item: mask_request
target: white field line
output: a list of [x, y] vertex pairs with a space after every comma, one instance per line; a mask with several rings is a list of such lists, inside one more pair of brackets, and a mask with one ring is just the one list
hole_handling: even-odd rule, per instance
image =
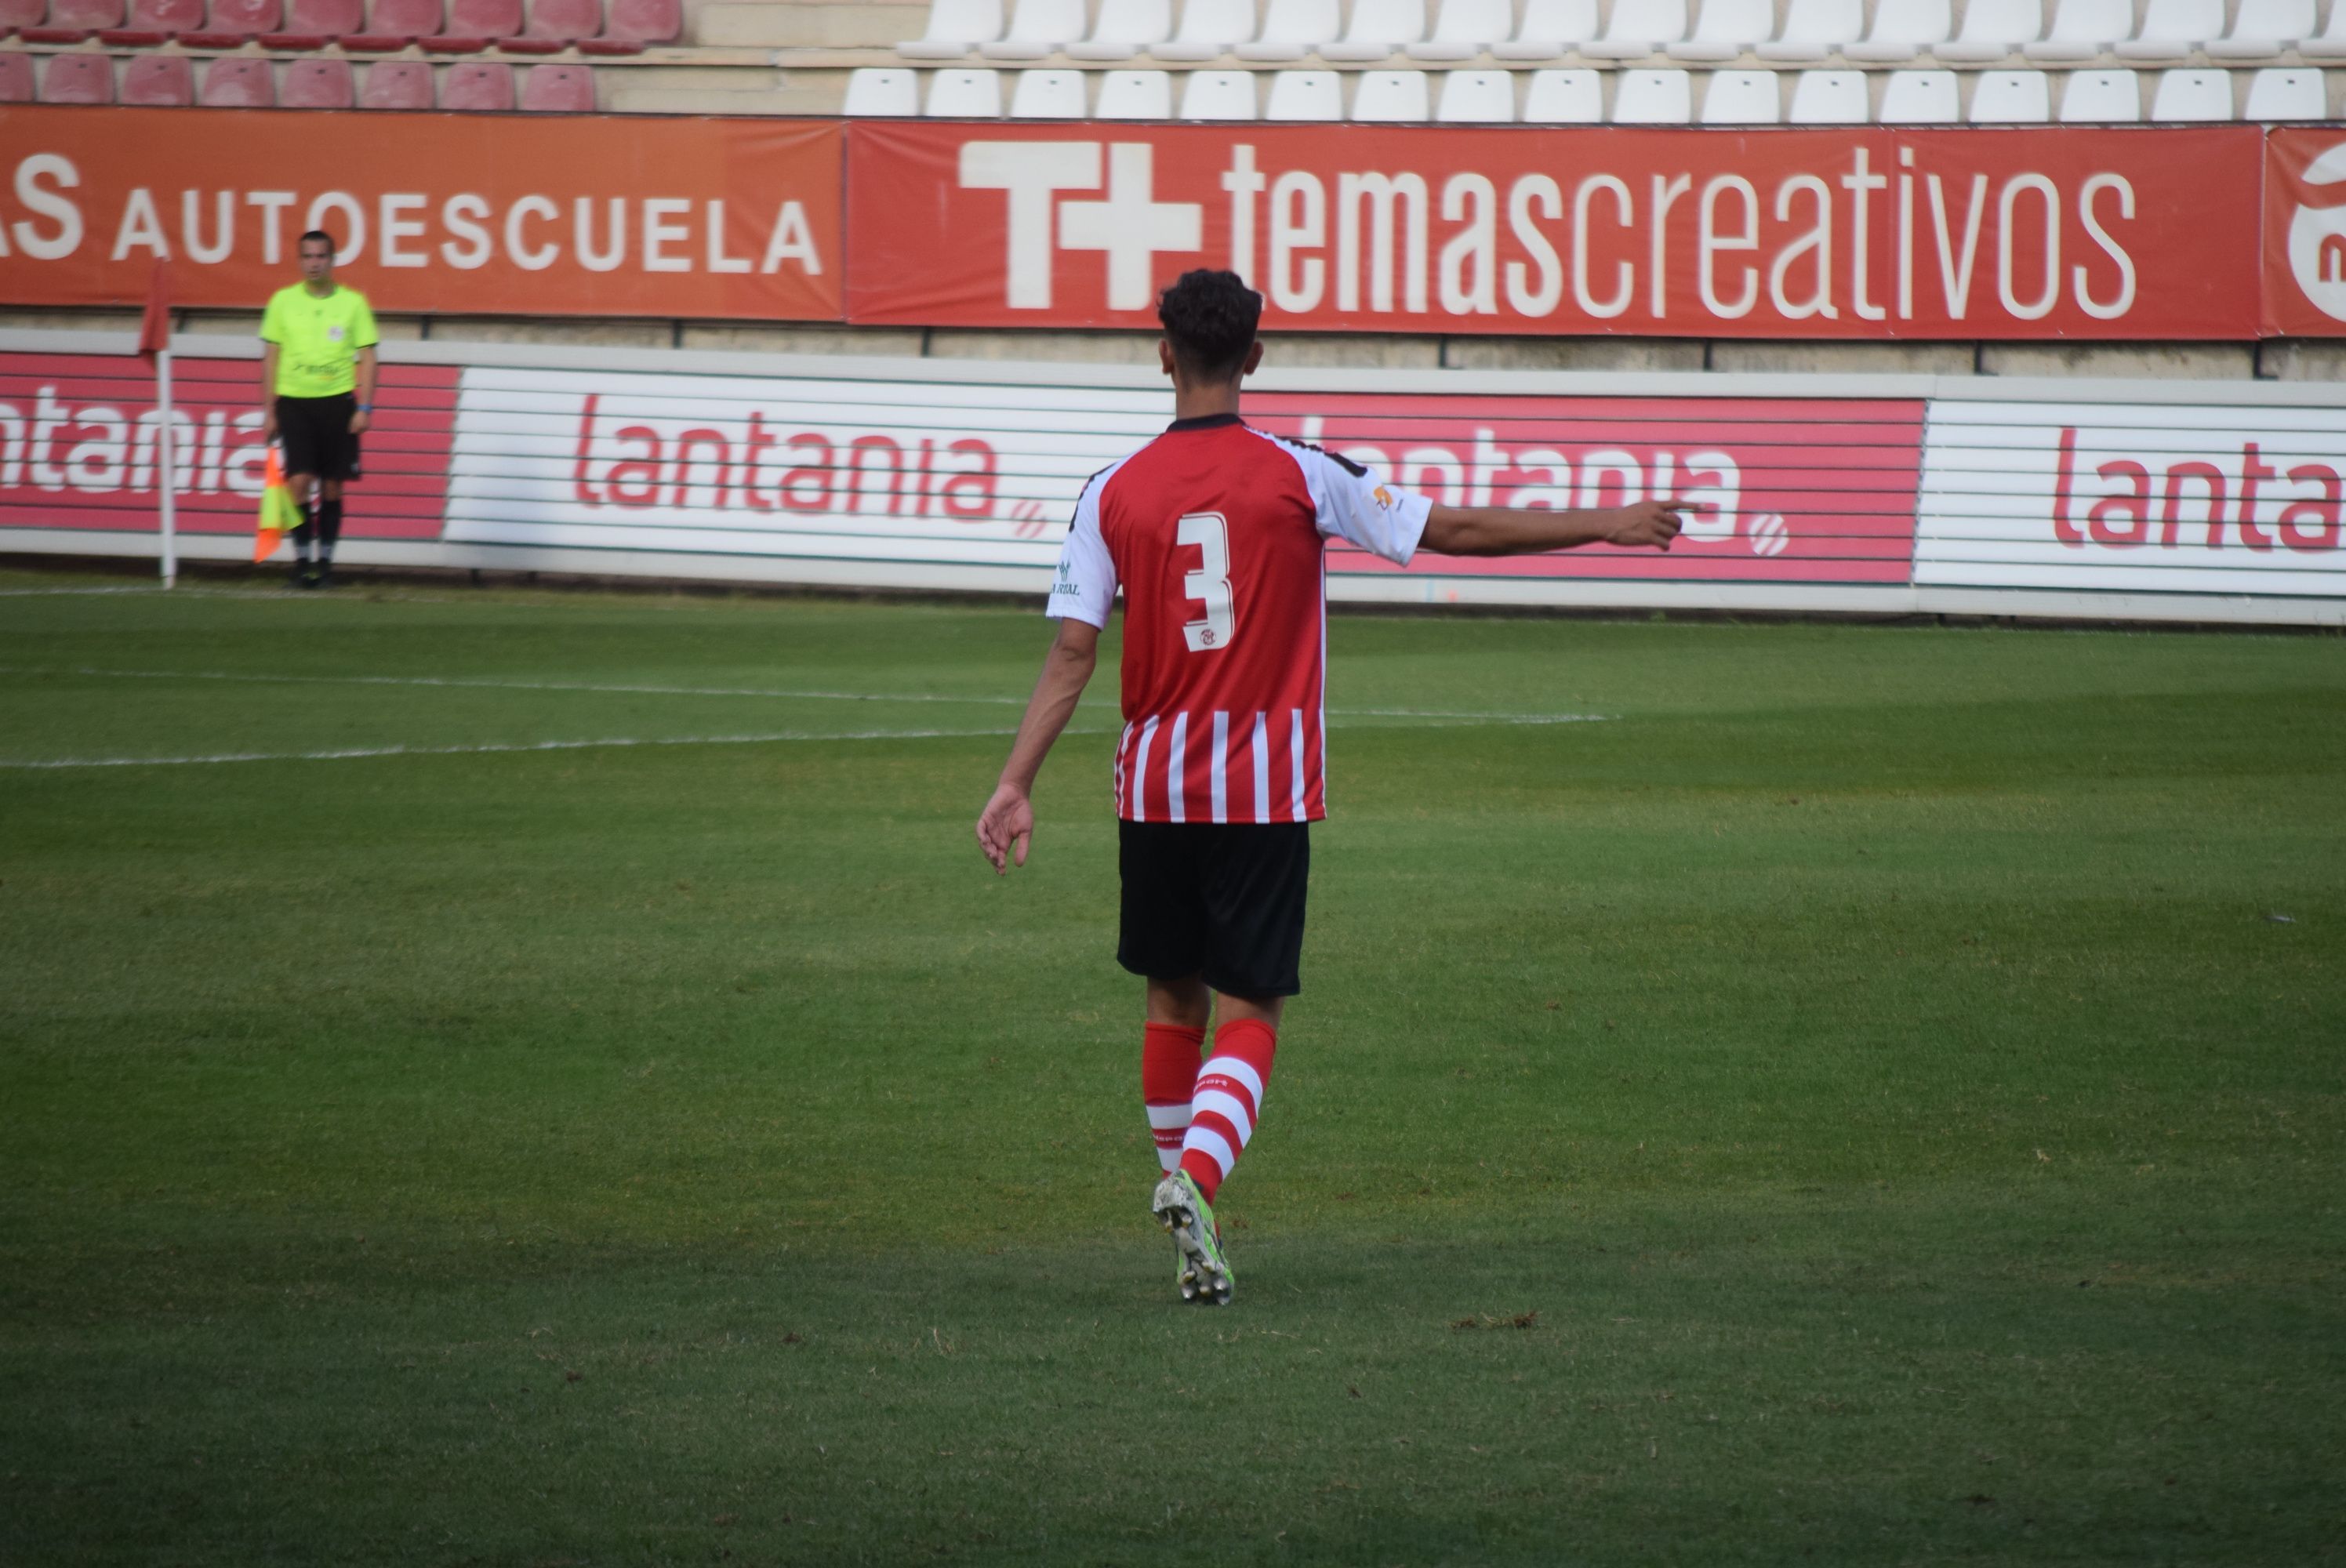
[[[229, 672], [103, 668], [91, 667], [0, 667], [0, 675], [69, 677], [274, 684], [315, 684], [783, 699], [882, 703], [1009, 706], [1024, 708], [1029, 698], [1012, 696], [842, 692], [810, 689], [696, 687], [457, 677], [288, 675]], [[1608, 716], [1576, 713], [1517, 713], [1397, 708], [1330, 708], [1330, 717], [1422, 718], [1474, 723], [1533, 725], [1602, 721]], [[1112, 711], [1113, 704], [1096, 703], [1081, 705], [1093, 710]]]
[[[399, 745], [291, 752], [248, 752], [158, 757], [120, 757], [46, 759], [0, 759], [0, 769], [46, 770], [202, 765], [291, 760], [332, 760], [396, 757], [544, 752], [578, 749], [669, 746], [711, 746], [965, 738], [1004, 738], [1016, 733], [1011, 728], [934, 729], [818, 732], [787, 731], [736, 735], [658, 738], [622, 738], [433, 746]], [[1101, 730], [1070, 730], [1074, 734], [1106, 734]]]

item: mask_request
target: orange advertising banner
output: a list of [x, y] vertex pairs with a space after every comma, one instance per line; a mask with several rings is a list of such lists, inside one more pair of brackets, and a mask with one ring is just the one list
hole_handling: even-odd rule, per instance
[[271, 291], [296, 280], [295, 239], [311, 228], [335, 235], [344, 278], [382, 311], [837, 321], [842, 316], [842, 128], [836, 121], [547, 117], [13, 106], [0, 111], [0, 298], [18, 305], [120, 306], [143, 300], [155, 259], [172, 259], [177, 305], [259, 309]]

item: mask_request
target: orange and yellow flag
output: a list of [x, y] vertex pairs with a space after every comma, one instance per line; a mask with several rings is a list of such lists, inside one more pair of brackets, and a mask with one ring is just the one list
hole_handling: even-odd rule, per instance
[[257, 564], [267, 561], [285, 534], [297, 527], [301, 520], [286, 486], [276, 445], [268, 448], [264, 486], [259, 510], [253, 561]]

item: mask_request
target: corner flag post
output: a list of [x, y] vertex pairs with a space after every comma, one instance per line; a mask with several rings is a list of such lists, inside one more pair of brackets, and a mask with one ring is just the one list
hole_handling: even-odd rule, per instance
[[159, 504], [159, 569], [164, 586], [169, 589], [176, 582], [176, 472], [169, 330], [169, 283], [168, 260], [156, 260], [139, 339], [138, 352], [153, 363], [157, 379], [156, 467]]

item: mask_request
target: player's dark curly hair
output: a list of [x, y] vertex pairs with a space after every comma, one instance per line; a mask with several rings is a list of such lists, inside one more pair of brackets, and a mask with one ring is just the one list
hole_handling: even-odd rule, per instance
[[1256, 335], [1263, 301], [1235, 272], [1200, 268], [1185, 273], [1159, 295], [1158, 312], [1178, 362], [1191, 379], [1203, 382], [1235, 380]]

